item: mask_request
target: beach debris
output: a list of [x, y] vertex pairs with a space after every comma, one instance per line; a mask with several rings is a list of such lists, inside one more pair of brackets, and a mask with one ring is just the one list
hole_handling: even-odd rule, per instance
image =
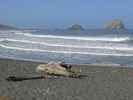
[[15, 82], [19, 81], [30, 80], [39, 79], [43, 79], [45, 77], [40, 76], [36, 76], [28, 77], [22, 76], [24, 77], [20, 76], [8, 76], [6, 79], [6, 81], [11, 81]]
[[27, 80], [43, 79], [49, 78], [50, 79], [57, 79], [61, 77], [77, 78], [81, 78], [80, 79], [84, 77], [88, 77], [85, 75], [81, 75], [81, 70], [77, 69], [78, 68], [73, 68], [72, 65], [63, 63], [64, 62], [50, 62], [47, 64], [41, 64], [36, 67], [36, 71], [40, 73], [41, 73], [41, 77], [40, 75], [38, 76], [8, 76], [6, 79], [6, 81], [11, 81], [15, 82]]
[[58, 76], [69, 77], [76, 78], [80, 77], [81, 70], [73, 69], [72, 70], [72, 66], [68, 64], [66, 64], [62, 62], [50, 62], [47, 64], [41, 64], [37, 66], [36, 71], [42, 73], [40, 74], [46, 78], [50, 76]]

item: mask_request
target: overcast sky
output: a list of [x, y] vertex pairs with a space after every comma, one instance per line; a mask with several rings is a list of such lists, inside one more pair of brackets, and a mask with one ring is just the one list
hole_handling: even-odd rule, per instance
[[55, 28], [64, 28], [69, 26], [75, 23], [83, 25], [86, 28], [103, 28], [105, 23], [113, 19], [122, 19], [125, 24], [127, 28], [133, 28], [133, 7], [132, 9], [133, 4], [133, 0], [0, 0], [0, 23], [3, 24], [7, 24], [16, 26], [21, 27], [39, 27], [44, 28], [42, 27]]

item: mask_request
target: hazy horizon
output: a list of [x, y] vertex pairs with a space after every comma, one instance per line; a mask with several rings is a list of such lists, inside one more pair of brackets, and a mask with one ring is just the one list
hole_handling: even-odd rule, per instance
[[29, 27], [48, 28], [65, 28], [70, 26], [73, 24], [79, 24], [88, 29], [100, 29], [104, 27], [105, 23], [106, 23], [114, 19], [119, 19], [123, 21], [127, 29], [132, 29], [133, 27], [132, 21], [133, 15], [133, 9], [131, 9], [133, 1], [131, 0], [122, 1], [120, 0], [105, 0], [92, 0], [94, 1], [88, 0], [40, 0], [34, 0], [36, 1], [30, 0], [12, 0], [14, 1], [8, 0], [1, 0], [0, 7], [0, 14], [1, 12], [0, 20], [0, 24], [12, 25], [18, 27], [22, 28]]

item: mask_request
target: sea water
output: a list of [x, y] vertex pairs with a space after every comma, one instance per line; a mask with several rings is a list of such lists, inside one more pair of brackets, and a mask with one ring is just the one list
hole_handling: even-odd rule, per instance
[[28, 60], [45, 62], [54, 61], [62, 61], [66, 63], [79, 64], [111, 64], [115, 65], [132, 66], [133, 64], [133, 30], [91, 30], [79, 31], [59, 30], [21, 30], [17, 31], [14, 30], [10, 31], [0, 31], [0, 57], [3, 58], [8, 58], [17, 59]]

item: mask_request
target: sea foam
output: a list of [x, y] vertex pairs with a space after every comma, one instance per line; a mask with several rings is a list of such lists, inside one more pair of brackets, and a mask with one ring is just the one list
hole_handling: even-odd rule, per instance
[[117, 50], [126, 51], [131, 50], [129, 51], [133, 50], [133, 47], [125, 46], [122, 47], [118, 46], [120, 47], [116, 46], [108, 46], [110, 45], [102, 46], [96, 46], [82, 45], [75, 45], [63, 44], [65, 45], [61, 44], [56, 44], [58, 43], [52, 44], [44, 42], [31, 41], [27, 40], [21, 40], [6, 38], [7, 39], [2, 38], [4, 39], [0, 39], [1, 42], [10, 42], [23, 43], [32, 44], [30, 45], [36, 44], [46, 46], [60, 47], [75, 48], [82, 48], [86, 49], [84, 48], [89, 49], [104, 49]]
[[121, 42], [128, 41], [132, 40], [128, 37], [84, 37], [70, 36], [66, 36], [52, 35], [39, 35], [28, 33], [21, 32], [17, 32], [14, 34], [24, 35], [25, 36], [32, 37], [45, 38], [50, 38], [63, 39], [75, 40], [79, 40], [92, 41], [102, 41], [115, 42]]
[[87, 52], [79, 52], [67, 51], [63, 51], [49, 50], [35, 49], [30, 49], [17, 47], [9, 46], [4, 45], [0, 44], [0, 47], [8, 49], [10, 49], [22, 51], [28, 51], [32, 52], [30, 51], [35, 52], [45, 52], [58, 53], [71, 54], [83, 54], [87, 55], [85, 54], [92, 55], [97, 55], [101, 56], [99, 55], [104, 56], [102, 55], [107, 56], [133, 56], [133, 54], [124, 54], [118, 53], [120, 54], [116, 53], [111, 54], [113, 53], [101, 53]]

